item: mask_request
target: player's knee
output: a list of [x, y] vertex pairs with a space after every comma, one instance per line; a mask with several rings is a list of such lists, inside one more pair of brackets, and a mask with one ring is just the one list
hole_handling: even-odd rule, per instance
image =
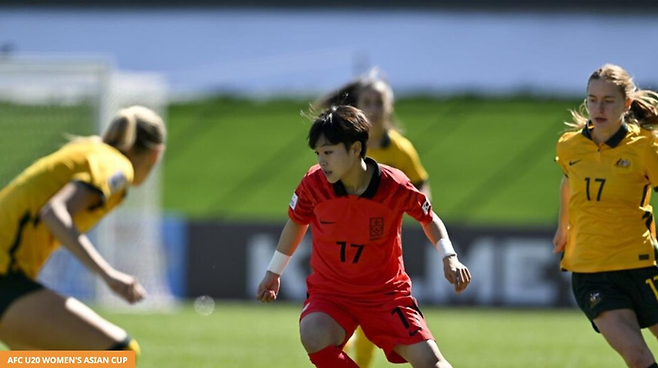
[[117, 343], [108, 350], [112, 350], [116, 351], [120, 350], [127, 351], [135, 351], [135, 360], [139, 357], [141, 353], [140, 347], [137, 341], [129, 336], [122, 341]]
[[429, 359], [422, 359], [414, 361], [412, 364], [413, 367], [426, 368], [444, 368], [451, 367], [447, 361], [442, 362], [435, 359], [431, 359], [427, 358]]
[[426, 368], [453, 368], [450, 364], [440, 352], [433, 341], [420, 343], [404, 346], [398, 346], [395, 351], [406, 359], [413, 367]]
[[327, 335], [318, 332], [311, 329], [305, 328], [307, 329], [302, 328], [300, 331], [301, 342], [305, 349], [309, 353], [313, 353], [321, 350], [331, 345]]
[[331, 332], [321, 326], [307, 323], [301, 325], [300, 332], [300, 336], [302, 344], [308, 353], [313, 353], [321, 350], [331, 345], [339, 345], [338, 340]]
[[635, 366], [640, 361], [641, 361], [644, 356], [644, 350], [642, 347], [630, 344], [629, 345], [623, 346], [619, 348], [619, 352], [627, 363], [631, 366]]
[[320, 313], [314, 313], [304, 317], [300, 324], [300, 336], [302, 344], [308, 353], [313, 353], [321, 350], [329, 346], [339, 346], [344, 342], [345, 336], [345, 332], [341, 326], [326, 314]]
[[653, 358], [650, 352], [640, 347], [630, 347], [622, 350], [621, 354], [626, 363], [630, 367], [636, 367], [640, 368], [643, 367], [647, 367], [649, 362], [653, 361]]

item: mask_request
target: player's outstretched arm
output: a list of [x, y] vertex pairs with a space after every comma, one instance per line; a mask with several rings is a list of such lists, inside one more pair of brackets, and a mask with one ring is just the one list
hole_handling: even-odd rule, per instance
[[444, 224], [437, 214], [433, 212], [433, 219], [428, 223], [422, 225], [427, 238], [433, 243], [440, 254], [443, 261], [444, 271], [444, 276], [454, 286], [456, 294], [462, 292], [470, 284], [471, 278], [471, 274], [467, 267], [460, 262], [449, 238]]
[[308, 225], [300, 225], [289, 219], [283, 229], [275, 252], [263, 278], [257, 289], [256, 298], [262, 302], [270, 302], [276, 299], [280, 288], [280, 276], [285, 268], [290, 258], [301, 242], [307, 230]]
[[73, 216], [77, 213], [98, 204], [101, 200], [101, 196], [84, 184], [72, 182], [66, 185], [49, 200], [40, 211], [39, 217], [57, 240], [88, 268], [103, 278], [110, 288], [129, 303], [133, 303], [142, 299], [145, 295], [145, 290], [133, 276], [121, 272], [113, 268], [100, 254], [94, 247], [88, 237], [84, 234], [79, 232], [73, 221]]
[[558, 225], [553, 241], [554, 246], [553, 253], [563, 252], [567, 242], [569, 225], [569, 214], [568, 207], [570, 196], [569, 180], [566, 176], [561, 180], [560, 191], [560, 205]]

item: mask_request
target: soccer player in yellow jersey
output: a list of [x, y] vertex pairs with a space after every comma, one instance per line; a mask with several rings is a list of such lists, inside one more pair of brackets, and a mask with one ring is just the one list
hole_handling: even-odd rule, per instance
[[646, 129], [658, 124], [658, 93], [638, 89], [627, 72], [619, 66], [606, 64], [590, 76], [587, 85], [587, 97], [579, 111], [572, 111], [574, 122], [568, 124], [572, 129], [561, 136], [557, 144], [557, 161], [564, 173], [560, 189], [561, 202], [558, 226], [554, 239], [555, 252], [564, 252], [560, 268], [572, 272], [572, 286], [575, 299], [593, 326], [623, 358], [628, 367], [643, 368], [658, 366], [641, 333], [641, 328], [647, 328], [658, 338], [658, 268], [656, 262], [657, 243], [650, 197], [651, 189], [658, 190], [658, 139], [654, 131]]
[[[321, 98], [317, 104], [325, 108], [335, 105], [345, 104], [353, 106], [363, 111], [371, 124], [370, 135], [367, 144], [368, 156], [380, 163], [394, 167], [404, 172], [414, 185], [418, 189], [430, 199], [431, 193], [428, 180], [428, 175], [420, 160], [419, 156], [412, 143], [400, 133], [395, 127], [393, 115], [394, 94], [389, 84], [379, 75], [377, 69], [373, 69], [368, 75], [355, 80]], [[375, 350], [375, 345], [369, 341], [360, 326], [355, 332], [353, 340], [350, 345], [354, 345], [355, 355], [355, 362], [362, 368], [371, 367]]]
[[131, 304], [144, 298], [145, 290], [134, 277], [113, 268], [95, 249], [85, 233], [123, 200], [129, 187], [143, 183], [164, 151], [165, 127], [161, 117], [146, 107], [134, 106], [120, 111], [110, 124], [103, 137], [77, 137], [55, 152], [36, 161], [0, 191], [0, 340], [12, 349], [45, 350], [133, 350], [138, 354], [139, 346], [124, 330], [102, 318], [85, 305], [73, 298], [61, 296], [36, 281], [37, 274], [49, 255], [61, 244], [87, 267], [98, 275], [117, 294]]

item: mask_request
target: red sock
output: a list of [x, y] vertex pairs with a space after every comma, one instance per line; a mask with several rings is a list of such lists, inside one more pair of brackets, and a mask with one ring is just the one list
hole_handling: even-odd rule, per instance
[[358, 365], [346, 354], [337, 346], [330, 346], [309, 355], [311, 361], [317, 368], [358, 368]]

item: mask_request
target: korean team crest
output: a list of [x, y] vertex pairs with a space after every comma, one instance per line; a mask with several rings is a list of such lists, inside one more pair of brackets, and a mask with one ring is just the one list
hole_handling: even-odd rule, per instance
[[429, 214], [428, 213], [431, 207], [431, 205], [428, 199], [426, 199], [422, 206], [422, 209], [425, 214]]
[[382, 237], [384, 234], [384, 218], [382, 217], [377, 217], [373, 218], [370, 218], [370, 240], [373, 240]]

